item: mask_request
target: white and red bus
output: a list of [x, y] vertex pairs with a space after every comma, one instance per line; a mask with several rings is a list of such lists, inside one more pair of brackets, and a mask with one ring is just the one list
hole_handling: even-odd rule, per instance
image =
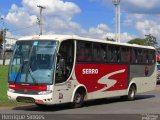
[[119, 43], [102, 40], [84, 38], [72, 35], [43, 35], [41, 36], [35, 36], [25, 37], [17, 41], [15, 47], [14, 52], [12, 58], [10, 62], [8, 84], [8, 98], [20, 102], [32, 102], [40, 106], [45, 105], [49, 105], [67, 103], [72, 103], [74, 107], [78, 107], [82, 106], [83, 102], [89, 100], [120, 96], [127, 98], [130, 100], [134, 100], [137, 93], [141, 93], [149, 91], [154, 90], [156, 86], [156, 66], [156, 55], [154, 47], [145, 46], [133, 45], [125, 43]]

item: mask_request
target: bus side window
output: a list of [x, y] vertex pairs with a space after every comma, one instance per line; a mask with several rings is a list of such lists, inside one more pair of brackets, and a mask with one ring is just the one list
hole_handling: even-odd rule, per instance
[[155, 62], [155, 56], [156, 56], [154, 51], [150, 51], [149, 54], [150, 52], [149, 57], [149, 63], [152, 64]]
[[79, 62], [90, 62], [92, 59], [92, 44], [88, 42], [86, 42], [78, 41], [77, 44], [77, 56], [75, 57], [77, 57], [76, 61]]
[[106, 63], [107, 61], [107, 56], [106, 47], [107, 49], [106, 45], [101, 45], [101, 53], [100, 51], [101, 55], [101, 59], [103, 63]]
[[144, 50], [143, 53], [143, 63], [147, 64], [149, 61], [149, 55], [148, 50]]
[[108, 49], [108, 58], [109, 62], [113, 63], [115, 60], [114, 53], [115, 55], [114, 51], [115, 53], [114, 49], [114, 46], [109, 46]]
[[109, 62], [114, 63], [120, 63], [121, 61], [120, 48], [120, 46], [116, 46], [112, 45], [108, 47], [108, 54]]
[[84, 57], [85, 50], [84, 43], [78, 43], [77, 41], [78, 46], [77, 44], [77, 61], [80, 62], [85, 60], [85, 55]]
[[138, 49], [138, 55], [137, 53], [138, 63], [142, 63], [143, 59], [143, 56], [142, 49]]
[[129, 63], [131, 59], [131, 55], [130, 50], [128, 47], [122, 47], [121, 52], [121, 62], [124, 63]]
[[132, 63], [138, 63], [137, 57], [138, 57], [137, 49], [133, 49], [132, 52]]
[[88, 62], [92, 60], [92, 53], [91, 55], [92, 51], [92, 48], [91, 43], [85, 43], [85, 61]]
[[56, 74], [56, 78], [55, 83], [61, 83], [66, 81], [69, 77], [71, 73], [73, 65], [74, 57], [74, 41], [72, 40], [65, 40], [67, 41], [63, 41], [61, 44], [60, 49], [59, 47], [59, 52], [57, 58], [57, 64], [56, 68], [57, 68]]
[[120, 62], [121, 62], [120, 49], [119, 45], [118, 47], [117, 45], [115, 48], [115, 62], [119, 63]]
[[93, 46], [93, 61], [96, 62], [101, 62], [102, 61], [101, 56], [101, 47], [99, 43], [94, 43]]
[[127, 57], [127, 63], [130, 63], [132, 58], [131, 57], [131, 49], [129, 48], [128, 47], [126, 55]]

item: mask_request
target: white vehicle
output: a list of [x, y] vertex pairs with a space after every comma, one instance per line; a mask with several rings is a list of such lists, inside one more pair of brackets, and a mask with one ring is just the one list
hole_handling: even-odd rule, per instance
[[156, 86], [156, 65], [155, 50], [153, 47], [145, 46], [133, 45], [124, 43], [120, 43], [112, 42], [101, 40], [85, 38], [80, 37], [71, 35], [51, 35], [49, 36], [45, 35], [40, 36], [35, 36], [25, 37], [21, 39], [16, 42], [15, 49], [10, 63], [8, 83], [8, 95], [9, 99], [18, 101], [19, 102], [32, 102], [40, 106], [43, 105], [49, 105], [67, 103], [73, 103], [74, 107], [81, 107], [84, 101], [89, 100], [112, 97], [117, 96], [122, 96], [128, 98], [128, 100], [134, 100], [137, 93], [142, 93], [148, 91], [154, 90]]

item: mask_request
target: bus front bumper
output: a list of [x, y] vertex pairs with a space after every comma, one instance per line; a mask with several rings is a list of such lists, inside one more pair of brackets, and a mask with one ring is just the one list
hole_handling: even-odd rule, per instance
[[8, 98], [11, 100], [19, 102], [23, 102], [32, 103], [39, 104], [50, 105], [55, 104], [53, 99], [52, 98], [53, 93], [52, 95], [52, 93], [45, 95], [31, 95], [23, 94], [15, 93], [8, 91], [7, 92]]

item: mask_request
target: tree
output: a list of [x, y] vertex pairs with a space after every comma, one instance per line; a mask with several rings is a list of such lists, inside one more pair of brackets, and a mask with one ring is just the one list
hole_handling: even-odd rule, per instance
[[132, 40], [131, 40], [127, 43], [134, 44], [135, 44], [147, 46], [151, 46], [155, 47], [157, 45], [157, 41], [156, 37], [150, 34], [147, 35], [146, 34], [144, 39], [140, 38], [136, 38]]
[[158, 44], [157, 43], [156, 37], [152, 36], [154, 35], [149, 34], [148, 35], [144, 35], [146, 36], [145, 41], [146, 39], [146, 45], [150, 46], [154, 46]]
[[2, 45], [3, 41], [3, 31], [1, 29], [0, 34], [0, 45]]
[[5, 39], [7, 29], [2, 29], [4, 30], [0, 30], [0, 48], [2, 46], [3, 42], [7, 42], [2, 40]]
[[159, 47], [155, 49], [158, 51], [160, 51], [160, 48]]
[[146, 39], [136, 38], [134, 39], [129, 41], [128, 43], [132, 44], [145, 45], [146, 45], [145, 40]]

